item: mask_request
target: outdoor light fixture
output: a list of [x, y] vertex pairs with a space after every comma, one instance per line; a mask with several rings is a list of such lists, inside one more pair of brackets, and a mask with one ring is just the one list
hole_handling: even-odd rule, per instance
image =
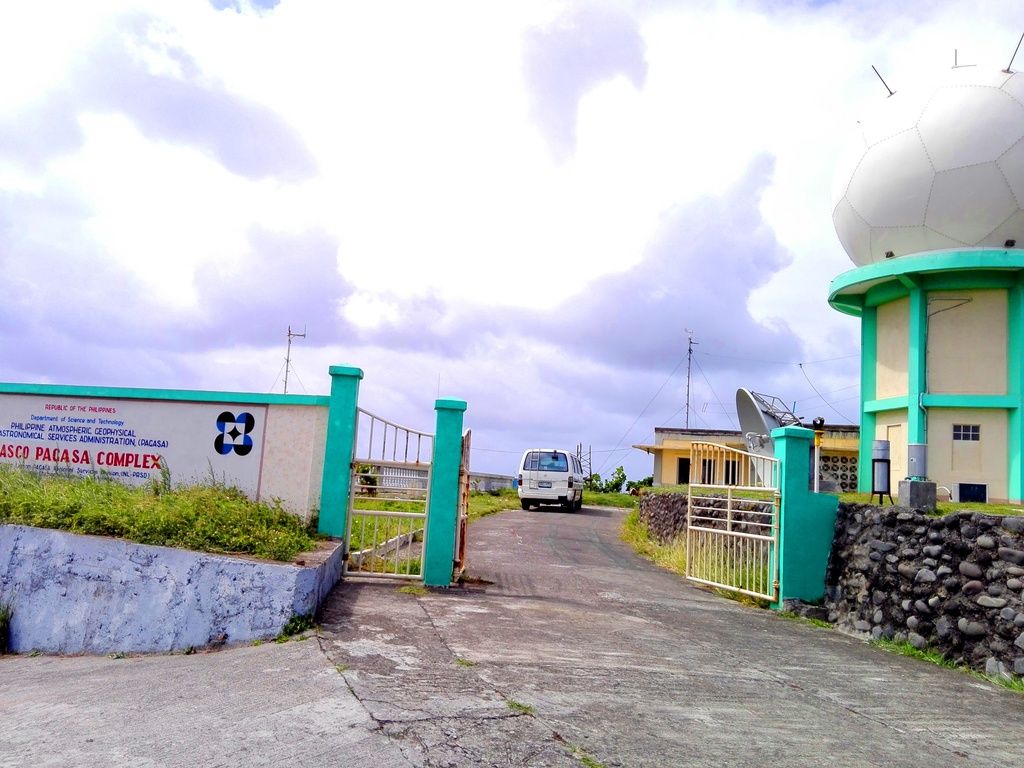
[[1006, 240], [1004, 245], [1005, 247], [1010, 248], [1015, 247], [1016, 243], [1016, 239], [1010, 239]]
[[886, 251], [885, 253], [885, 257], [888, 258], [893, 258], [895, 255], [893, 251]]

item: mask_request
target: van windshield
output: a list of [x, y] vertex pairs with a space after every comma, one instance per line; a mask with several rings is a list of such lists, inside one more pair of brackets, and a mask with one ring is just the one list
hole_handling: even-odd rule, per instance
[[546, 453], [539, 451], [535, 451], [530, 453], [526, 460], [526, 469], [536, 469], [542, 472], [569, 472], [569, 464], [564, 454], [556, 453]]

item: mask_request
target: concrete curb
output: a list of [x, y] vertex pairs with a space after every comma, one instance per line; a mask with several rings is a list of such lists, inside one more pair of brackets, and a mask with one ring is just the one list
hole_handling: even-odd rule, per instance
[[53, 653], [168, 652], [276, 637], [291, 616], [314, 613], [341, 577], [343, 546], [333, 541], [289, 564], [146, 545], [121, 540], [18, 525], [0, 525], [0, 598], [14, 602], [10, 650], [17, 652], [39, 651]]

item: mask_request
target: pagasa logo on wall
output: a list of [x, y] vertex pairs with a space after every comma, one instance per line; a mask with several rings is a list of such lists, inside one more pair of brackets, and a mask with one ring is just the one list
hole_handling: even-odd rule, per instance
[[254, 443], [250, 435], [255, 426], [255, 418], [248, 412], [239, 413], [237, 417], [231, 411], [224, 411], [218, 417], [216, 422], [219, 433], [215, 439], [214, 444], [217, 451], [224, 456], [233, 452], [240, 456], [246, 456], [252, 451]]

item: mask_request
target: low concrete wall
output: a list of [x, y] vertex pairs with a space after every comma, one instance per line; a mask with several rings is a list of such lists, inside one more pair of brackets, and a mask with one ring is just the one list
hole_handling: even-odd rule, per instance
[[14, 615], [11, 628], [11, 650], [19, 652], [38, 651], [58, 653], [165, 652], [275, 637], [293, 615], [314, 613], [341, 576], [343, 547], [333, 543], [290, 564], [208, 554], [17, 525], [0, 525], [0, 598], [14, 601]]

